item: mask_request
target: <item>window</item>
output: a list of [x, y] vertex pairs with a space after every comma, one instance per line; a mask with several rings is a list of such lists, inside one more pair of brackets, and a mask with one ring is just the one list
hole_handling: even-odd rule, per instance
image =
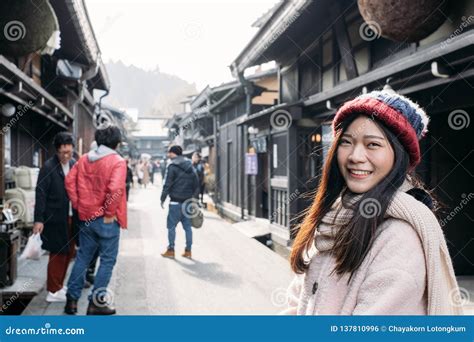
[[[272, 144], [273, 150], [272, 157], [273, 159], [272, 164], [273, 168], [272, 169], [273, 175], [278, 176], [287, 176], [287, 163], [288, 159], [287, 146], [287, 133], [285, 132], [282, 134], [272, 135]], [[274, 150], [276, 145], [276, 151]]]

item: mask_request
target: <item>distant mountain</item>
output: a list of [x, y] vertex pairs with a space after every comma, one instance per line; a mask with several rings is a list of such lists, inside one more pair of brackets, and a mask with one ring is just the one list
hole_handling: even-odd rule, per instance
[[147, 71], [132, 65], [127, 66], [122, 61], [105, 63], [111, 82], [111, 90], [109, 95], [104, 98], [104, 102], [113, 106], [120, 108], [138, 108], [140, 116], [148, 116], [169, 117], [176, 112], [182, 112], [182, 105], [178, 103], [188, 95], [197, 94], [196, 85], [183, 80], [176, 76], [160, 72], [158, 68], [153, 71]]

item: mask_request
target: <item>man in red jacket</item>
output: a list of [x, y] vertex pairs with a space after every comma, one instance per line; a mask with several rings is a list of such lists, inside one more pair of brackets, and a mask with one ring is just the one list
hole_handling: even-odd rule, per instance
[[111, 277], [118, 253], [120, 231], [120, 227], [125, 229], [127, 224], [126, 189], [126, 162], [116, 151], [121, 141], [121, 132], [115, 125], [110, 127], [96, 131], [95, 136], [98, 148], [81, 157], [66, 177], [65, 184], [73, 208], [77, 210], [80, 222], [79, 249], [73, 269], [68, 282], [67, 299], [64, 313], [71, 314], [77, 313], [77, 302], [84, 286], [86, 270], [95, 253], [99, 251], [100, 265], [94, 283], [94, 287], [89, 298], [88, 315], [108, 315], [115, 314], [115, 310], [107, 302], [107, 287]]

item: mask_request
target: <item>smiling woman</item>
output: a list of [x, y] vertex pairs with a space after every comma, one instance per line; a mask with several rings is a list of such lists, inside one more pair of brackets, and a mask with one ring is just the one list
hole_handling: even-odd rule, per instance
[[338, 166], [349, 190], [355, 193], [364, 193], [372, 188], [388, 175], [393, 166], [394, 160], [394, 152], [392, 147], [388, 140], [387, 135], [379, 124], [365, 116], [359, 116], [350, 124], [346, 132], [342, 135], [337, 153]]
[[382, 314], [409, 315], [460, 314], [460, 309], [452, 300], [459, 292], [443, 233], [433, 212], [433, 199], [420, 182], [415, 179], [414, 170], [420, 159], [419, 141], [427, 132], [428, 117], [424, 111], [410, 100], [396, 93], [375, 91], [345, 103], [337, 112], [333, 124], [335, 139], [328, 154], [317, 193], [297, 233], [290, 259], [292, 268], [297, 275], [290, 286], [287, 314]]

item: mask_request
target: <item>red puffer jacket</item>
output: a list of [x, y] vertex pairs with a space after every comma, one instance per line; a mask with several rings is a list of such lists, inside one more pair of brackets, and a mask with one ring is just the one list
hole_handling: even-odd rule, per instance
[[65, 185], [73, 208], [78, 210], [79, 220], [88, 222], [103, 216], [111, 217], [115, 216], [120, 226], [125, 229], [127, 226], [127, 212], [125, 182], [127, 169], [125, 160], [116, 153], [110, 153], [91, 160], [90, 154], [83, 155], [70, 171], [65, 180]]

